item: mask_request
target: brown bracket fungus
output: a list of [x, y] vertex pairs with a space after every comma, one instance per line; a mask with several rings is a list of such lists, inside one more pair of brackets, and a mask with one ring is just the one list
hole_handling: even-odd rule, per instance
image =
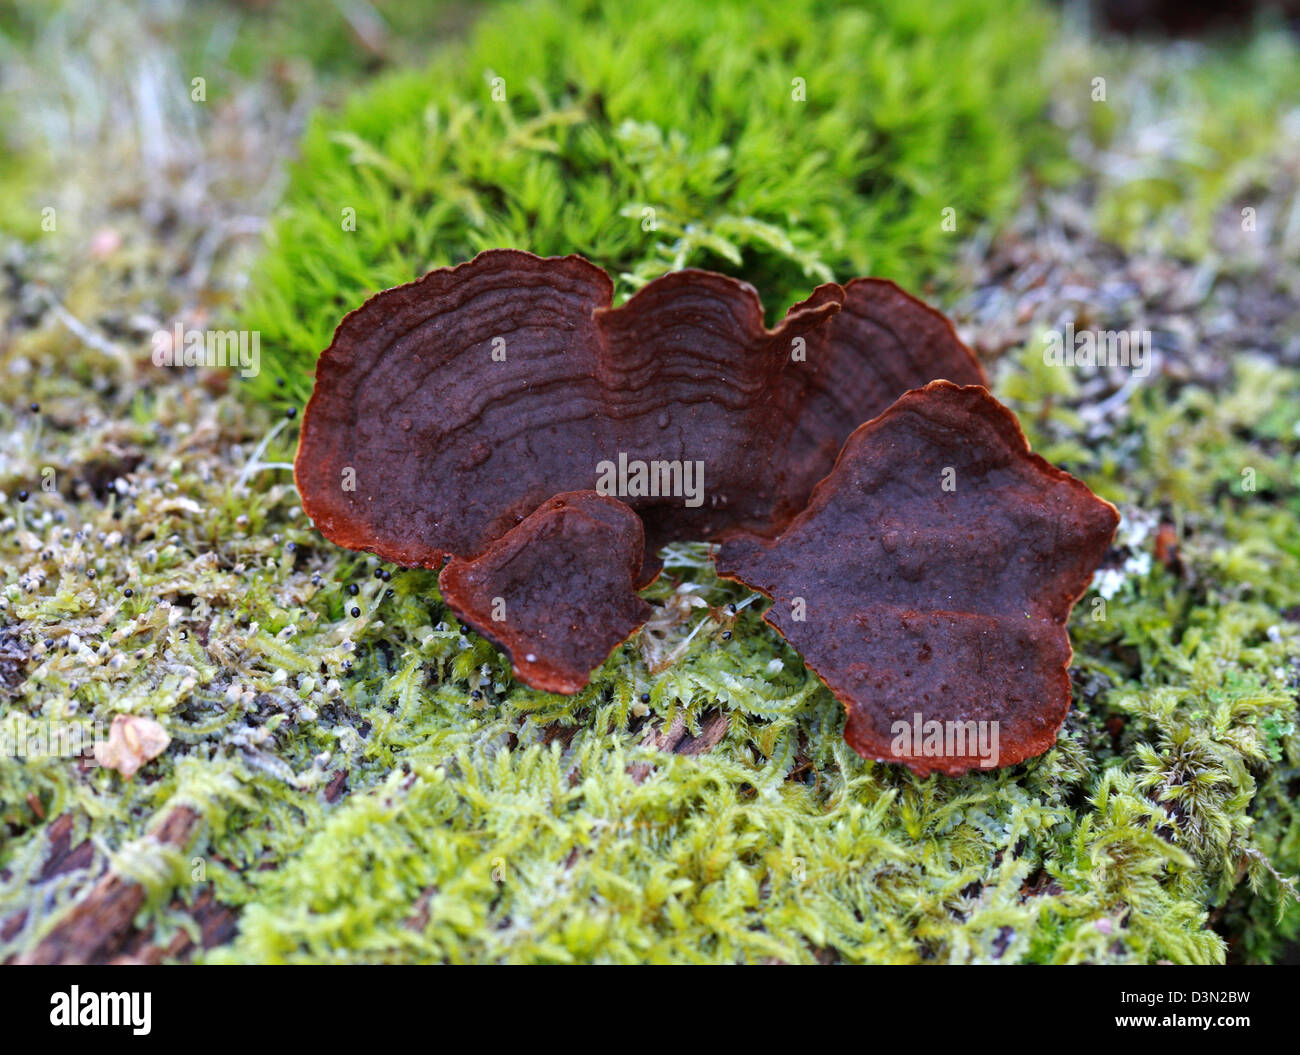
[[379, 293], [343, 320], [317, 366], [316, 385], [305, 413], [294, 471], [305, 509], [328, 539], [406, 565], [440, 567], [450, 556], [474, 557], [557, 493], [592, 490], [622, 498], [645, 522], [646, 556], [637, 584], [645, 585], [658, 573], [657, 550], [668, 541], [716, 538], [733, 527], [772, 535], [800, 510], [851, 431], [909, 389], [941, 377], [961, 383], [984, 383], [982, 370], [944, 317], [882, 280], [823, 285], [768, 330], [756, 290], [744, 282], [703, 270], [676, 271], [650, 283], [618, 309], [610, 306], [614, 286], [606, 273], [580, 257], [542, 258], [517, 250], [490, 250], [457, 267], [437, 269], [415, 282]]
[[[541, 258], [516, 250], [493, 250], [374, 297], [344, 319], [320, 361], [294, 468], [304, 508], [328, 539], [403, 564], [439, 568], [447, 604], [510, 655], [517, 678], [543, 690], [571, 693], [651, 612], [634, 591], [656, 577], [658, 548], [671, 540], [724, 539], [718, 568], [778, 600], [764, 617], [796, 646], [849, 711], [846, 738], [863, 756], [904, 762], [920, 773], [1010, 764], [1048, 748], [1069, 707], [1067, 616], [1111, 540], [1118, 514], [1078, 481], [1031, 453], [1013, 416], [987, 393], [981, 368], [944, 317], [882, 279], [822, 285], [769, 330], [754, 288], [726, 276], [692, 269], [661, 276], [616, 309], [608, 274], [579, 257]], [[952, 747], [943, 730], [978, 731], [991, 724], [996, 740]], [[901, 752], [899, 726], [915, 720], [914, 745]]]
[[589, 682], [590, 672], [651, 616], [652, 608], [634, 592], [643, 554], [644, 536], [641, 520], [622, 502], [589, 491], [555, 496], [474, 559], [452, 558], [438, 577], [444, 600], [461, 619], [471, 624], [510, 656], [516, 677], [536, 689], [567, 694], [576, 693]]
[[1070, 705], [1068, 616], [1112, 540], [1119, 513], [1079, 481], [1031, 452], [1014, 416], [980, 387], [937, 381], [907, 395], [850, 436], [832, 472], [816, 487], [807, 508], [775, 540], [742, 534], [725, 539], [717, 558], [719, 571], [775, 598], [764, 618], [792, 644], [847, 709], [846, 741], [865, 758], [905, 763], [920, 775], [1010, 765], [1050, 748]]

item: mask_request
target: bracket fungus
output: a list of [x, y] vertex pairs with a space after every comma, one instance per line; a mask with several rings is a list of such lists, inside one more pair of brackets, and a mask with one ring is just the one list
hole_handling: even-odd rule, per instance
[[502, 248], [381, 293], [345, 317], [318, 363], [315, 386], [304, 415], [295, 473], [305, 510], [330, 540], [401, 564], [439, 568], [450, 556], [475, 557], [555, 494], [586, 490], [614, 493], [642, 516], [647, 544], [638, 586], [652, 581], [659, 569], [657, 552], [666, 542], [716, 538], [733, 527], [771, 535], [799, 511], [854, 427], [888, 407], [903, 392], [941, 376], [960, 383], [984, 383], [982, 369], [943, 316], [883, 280], [822, 285], [769, 330], [756, 291], [744, 282], [703, 270], [664, 274], [614, 309], [610, 276], [581, 257], [545, 258]]
[[438, 578], [444, 600], [461, 619], [474, 626], [510, 656], [516, 677], [537, 689], [566, 694], [576, 693], [590, 681], [590, 672], [650, 617], [653, 608], [635, 593], [635, 580], [641, 566], [645, 536], [640, 519], [623, 502], [588, 491], [553, 497], [475, 559], [452, 558]]
[[[847, 740], [866, 757], [889, 758], [887, 732], [903, 712], [1004, 724], [999, 766], [1045, 750], [1069, 708], [1067, 616], [1114, 533], [1116, 513], [1080, 483], [1031, 453], [1013, 416], [987, 394], [985, 374], [945, 317], [883, 279], [823, 284], [769, 329], [753, 287], [707, 270], [664, 274], [615, 309], [610, 276], [581, 257], [545, 258], [502, 248], [381, 293], [344, 318], [320, 360], [302, 428], [294, 472], [305, 511], [329, 540], [410, 566], [439, 567], [442, 596], [457, 614], [508, 653], [518, 679], [539, 689], [573, 694], [652, 611], [634, 592], [657, 577], [659, 547], [671, 541], [721, 540], [720, 571], [778, 599], [765, 618], [793, 643], [848, 709]], [[896, 759], [917, 770], [959, 773], [983, 761], [966, 752], [936, 758], [924, 751]], [[797, 596], [807, 601], [814, 618], [793, 621], [782, 606]], [[961, 481], [953, 494], [938, 490], [936, 467], [951, 469]]]
[[775, 600], [763, 617], [793, 645], [847, 709], [846, 741], [865, 758], [904, 763], [921, 775], [1011, 765], [1050, 748], [1070, 706], [1068, 617], [1110, 544], [1119, 521], [1117, 510], [1076, 479], [1031, 452], [1015, 417], [983, 388], [938, 381], [902, 396], [889, 410], [852, 433], [831, 473], [816, 487], [807, 508], [775, 540], [740, 534], [725, 540], [716, 559], [720, 574], [757, 588]]

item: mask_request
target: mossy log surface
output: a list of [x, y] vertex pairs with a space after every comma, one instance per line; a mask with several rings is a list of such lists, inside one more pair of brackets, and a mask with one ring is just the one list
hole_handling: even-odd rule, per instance
[[[812, 4], [500, 4], [479, 16], [446, 4], [430, 23], [391, 3], [387, 41], [295, 14], [301, 5], [114, 8], [10, 4], [0, 24], [0, 734], [130, 714], [159, 724], [170, 742], [134, 776], [26, 748], [0, 754], [0, 959], [39, 961], [978, 962], [1217, 962], [1282, 959], [1297, 930], [1300, 625], [1300, 57], [1293, 39], [1264, 27], [1240, 42], [1188, 47], [1095, 41], [1031, 3]], [[493, 645], [460, 627], [439, 598], [434, 572], [395, 568], [327, 544], [302, 515], [289, 468], [313, 361], [338, 318], [370, 292], [499, 245], [589, 256], [617, 275], [619, 300], [673, 267], [710, 266], [751, 280], [777, 315], [820, 281], [872, 273], [899, 280], [952, 315], [1039, 451], [1121, 508], [1120, 537], [1072, 620], [1074, 706], [1053, 749], [1022, 766], [954, 779], [865, 762], [843, 744], [843, 710], [761, 618], [764, 600], [716, 577], [702, 546], [671, 547], [649, 624], [571, 698], [521, 688]], [[175, 327], [258, 332], [259, 371], [153, 366], [150, 341]], [[1067, 327], [1149, 333], [1151, 370], [1051, 365], [1044, 349]]]

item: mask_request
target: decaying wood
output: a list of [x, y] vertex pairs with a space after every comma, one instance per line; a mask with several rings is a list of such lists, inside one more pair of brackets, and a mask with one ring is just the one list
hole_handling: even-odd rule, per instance
[[[722, 712], [712, 712], [705, 715], [700, 721], [700, 733], [697, 737], [690, 734], [680, 713], [667, 728], [655, 727], [648, 729], [643, 743], [654, 747], [662, 752], [690, 756], [705, 754], [719, 743], [729, 728], [729, 716]], [[644, 782], [653, 767], [647, 763], [636, 763], [628, 767], [628, 771], [638, 783]]]
[[[103, 874], [34, 948], [13, 961], [24, 964], [99, 964], [113, 962], [156, 962], [185, 953], [193, 944], [188, 935], [180, 934], [164, 948], [151, 944], [152, 928], [141, 931], [134, 926], [134, 919], [144, 903], [146, 891], [138, 882], [109, 870]], [[88, 865], [92, 856], [88, 840], [69, 850], [72, 822], [70, 815], [63, 815], [50, 824], [51, 853], [41, 874], [41, 881]], [[197, 900], [193, 912], [201, 927], [204, 947], [227, 939], [234, 928], [234, 914], [228, 907], [217, 904], [206, 890]], [[149, 834], [162, 845], [180, 848], [188, 844], [197, 824], [198, 814], [189, 807], [179, 806], [170, 811]]]

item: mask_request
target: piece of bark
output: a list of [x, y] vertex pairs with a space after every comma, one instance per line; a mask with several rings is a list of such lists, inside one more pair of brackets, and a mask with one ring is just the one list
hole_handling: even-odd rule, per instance
[[[107, 963], [118, 953], [134, 931], [134, 918], [144, 904], [145, 888], [133, 880], [110, 871], [99, 878], [83, 896], [67, 910], [57, 924], [28, 952], [16, 958], [15, 962], [23, 964], [90, 964]], [[189, 807], [180, 806], [171, 810], [150, 833], [151, 838], [166, 845], [183, 848], [188, 842], [198, 821], [198, 814]]]
[[[667, 728], [657, 727], [647, 731], [643, 742], [667, 754], [696, 756], [708, 753], [722, 740], [729, 728], [730, 718], [726, 712], [714, 711], [702, 716], [700, 723], [700, 734], [696, 736], [689, 733], [680, 711]], [[628, 772], [637, 783], [643, 783], [653, 768], [647, 763], [635, 763], [628, 767]]]

